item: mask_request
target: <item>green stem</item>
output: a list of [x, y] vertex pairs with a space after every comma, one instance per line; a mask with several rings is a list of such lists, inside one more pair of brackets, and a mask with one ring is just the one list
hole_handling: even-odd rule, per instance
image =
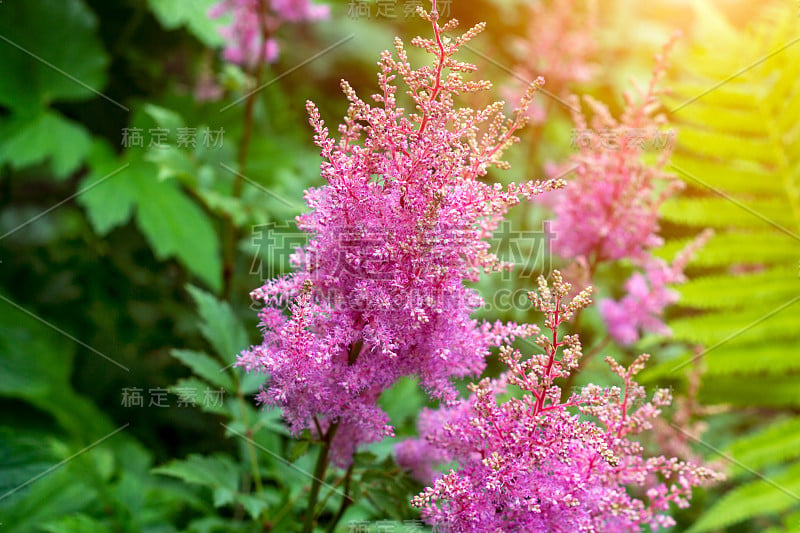
[[354, 501], [350, 496], [349, 491], [353, 468], [352, 462], [348, 469], [345, 477], [344, 492], [344, 496], [339, 509], [336, 515], [329, 525], [327, 531], [329, 533], [333, 533], [337, 524], [338, 524], [347, 509]]
[[[333, 423], [329, 426], [328, 431], [323, 435], [319, 421], [315, 416], [313, 420], [318, 435], [322, 441], [322, 447], [319, 454], [315, 468], [313, 481], [311, 486], [304, 524], [303, 533], [312, 533], [314, 524], [315, 512], [321, 485], [323, 482], [329, 460], [329, 454], [332, 442], [339, 425], [338, 421]], [[355, 363], [363, 348], [363, 337], [357, 341], [352, 343], [348, 351], [348, 365], [351, 366]], [[346, 482], [349, 486], [350, 469], [348, 471]], [[350, 499], [346, 495], [345, 500]]]
[[[253, 131], [255, 104], [263, 79], [265, 61], [264, 51], [259, 57], [254, 70], [254, 90], [250, 92], [245, 101], [245, 106], [243, 114], [243, 128], [237, 154], [237, 172], [234, 176], [232, 192], [232, 198], [237, 200], [241, 197], [244, 181], [242, 177], [246, 171], [246, 165], [249, 154]], [[224, 218], [223, 253], [223, 298], [229, 301], [232, 292], [233, 276], [235, 268], [236, 245], [240, 236], [239, 230], [230, 214], [226, 214]], [[262, 14], [261, 25], [262, 42], [266, 42], [270, 37], [270, 32]], [[266, 7], [263, 0], [260, 0], [262, 13], [266, 13]]]
[[238, 383], [237, 384], [237, 396], [240, 407], [242, 420], [247, 429], [245, 433], [247, 437], [246, 444], [251, 468], [253, 475], [253, 481], [257, 492], [262, 492], [263, 488], [262, 481], [258, 464], [256, 450], [252, 443], [254, 430], [250, 427], [249, 418], [247, 411], [247, 406]]
[[330, 425], [330, 426], [323, 439], [323, 444], [317, 459], [307, 507], [303, 530], [304, 533], [313, 533], [315, 514], [315, 510], [321, 486], [329, 461], [329, 454], [332, 442], [339, 425], [338, 421]]

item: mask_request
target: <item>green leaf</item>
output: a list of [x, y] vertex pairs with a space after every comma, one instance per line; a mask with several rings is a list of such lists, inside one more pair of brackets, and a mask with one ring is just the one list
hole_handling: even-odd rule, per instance
[[81, 101], [97, 97], [97, 91], [102, 91], [106, 81], [105, 70], [109, 59], [96, 35], [97, 19], [82, 0], [26, 0], [3, 2], [0, 20], [0, 89], [0, 103], [21, 114], [31, 114], [55, 101]]
[[291, 463], [295, 461], [307, 453], [310, 445], [310, 441], [306, 439], [302, 439], [294, 442], [290, 448], [287, 460], [288, 459]]
[[[21, 399], [52, 415], [62, 426], [74, 435], [86, 438], [100, 438], [113, 428], [107, 418], [90, 402], [73, 391], [70, 381], [76, 344], [70, 339], [13, 305], [9, 299], [0, 294], [0, 365], [0, 396]], [[90, 352], [89, 357], [101, 357]]]
[[239, 482], [239, 467], [230, 457], [220, 454], [209, 456], [204, 456], [192, 453], [186, 460], [174, 460], [153, 470], [154, 473], [175, 477], [189, 483], [209, 487], [213, 493], [214, 505], [218, 507], [234, 502]]
[[791, 236], [777, 230], [763, 231], [738, 231], [730, 230], [724, 233], [717, 233], [711, 239], [696, 255], [690, 264], [705, 267], [723, 267], [735, 264], [795, 264], [800, 256], [800, 243]]
[[[796, 269], [780, 266], [776, 268], [759, 272], [735, 276], [729, 275], [711, 275], [691, 280], [679, 287], [681, 305], [698, 309], [714, 309], [751, 307], [755, 304], [781, 304], [800, 294], [800, 278], [798, 278]], [[759, 291], [754, 291], [753, 287], [758, 287]]]
[[[800, 282], [796, 276], [800, 252], [800, 128], [796, 119], [800, 108], [800, 47], [795, 44], [800, 37], [796, 6], [779, 2], [764, 4], [746, 29], [735, 27], [710, 3], [695, 3], [702, 19], [695, 47], [682, 57], [676, 57], [667, 105], [679, 104], [672, 114], [679, 132], [672, 170], [688, 185], [680, 198], [664, 205], [663, 214], [671, 221], [684, 226], [679, 234], [715, 227], [715, 235], [690, 263], [701, 275], [681, 288], [683, 310], [676, 310], [669, 324], [676, 338], [706, 347], [699, 361], [707, 370], [700, 382], [698, 400], [704, 404], [795, 410], [800, 404], [800, 390], [797, 385], [800, 368]], [[722, 530], [735, 523], [755, 519], [741, 530], [765, 530], [771, 513], [778, 523], [780, 515], [797, 507], [797, 496], [791, 497], [766, 481], [757, 481], [728, 491], [694, 526], [691, 531]], [[752, 468], [768, 467], [769, 480], [800, 495], [800, 464], [787, 468], [787, 462], [797, 460], [800, 425], [787, 421], [729, 444], [735, 458]], [[675, 367], [696, 356], [690, 353], [662, 364], [651, 376], [676, 379]], [[740, 433], [753, 428], [736, 428]], [[669, 242], [665, 250], [679, 243]]]
[[218, 0], [194, 0], [190, 1], [180, 0], [148, 0], [148, 4], [158, 20], [166, 29], [171, 30], [184, 26], [206, 45], [212, 47], [225, 43], [217, 29], [220, 23], [210, 18], [208, 12], [211, 6], [218, 2]]
[[689, 533], [698, 533], [723, 528], [743, 521], [750, 518], [764, 517], [795, 508], [799, 505], [798, 494], [800, 494], [800, 462], [781, 473], [770, 477], [766, 480], [754, 481], [740, 486], [728, 492], [705, 514], [689, 529]]
[[21, 433], [18, 428], [0, 427], [0, 495], [5, 495], [27, 483], [32, 479], [41, 474], [57, 462], [56, 456], [48, 446], [43, 446], [43, 438], [39, 435]]
[[110, 533], [114, 531], [110, 526], [91, 517], [85, 514], [81, 513], [63, 517], [40, 526], [45, 531], [52, 533]]
[[180, 380], [168, 389], [178, 396], [178, 406], [198, 408], [206, 412], [228, 416], [229, 412], [225, 403], [226, 390], [211, 388], [207, 382], [194, 378], [185, 378]]
[[191, 271], [215, 290], [221, 290], [221, 275], [222, 269], [218, 238], [213, 226], [205, 213], [181, 191], [173, 181], [158, 181], [154, 170], [148, 179], [139, 181], [137, 224], [147, 239], [157, 258], [162, 260], [174, 256]]
[[741, 407], [749, 407], [758, 406], [791, 408], [800, 406], [800, 389], [797, 385], [797, 376], [784, 374], [785, 375], [771, 375], [755, 377], [749, 376], [716, 376], [702, 382], [699, 394], [700, 401], [707, 404], [728, 404]]
[[37, 165], [49, 160], [54, 176], [58, 178], [65, 178], [74, 172], [89, 154], [91, 146], [91, 138], [88, 132], [83, 126], [68, 120], [53, 112], [44, 112], [34, 117], [16, 118], [6, 122], [0, 122], [0, 138], [5, 139], [0, 146], [0, 165], [7, 164], [16, 169]]
[[717, 349], [717, 344], [725, 348], [751, 342], [797, 338], [797, 326], [800, 321], [800, 299], [796, 296], [780, 305], [754, 306], [742, 309], [727, 310], [719, 313], [710, 313], [672, 320], [670, 325], [676, 338], [702, 344]]
[[121, 160], [116, 160], [105, 145], [94, 147], [92, 158], [92, 171], [82, 182], [81, 187], [84, 191], [77, 200], [86, 208], [89, 219], [96, 231], [102, 235], [128, 220], [135, 206], [137, 225], [144, 235], [158, 259], [176, 258], [189, 270], [215, 290], [221, 289], [221, 259], [219, 255], [219, 239], [213, 225], [206, 214], [186, 195], [174, 181], [161, 181], [157, 179], [157, 167], [143, 160], [140, 155], [129, 151]]
[[79, 473], [68, 468], [55, 470], [31, 485], [29, 491], [21, 498], [10, 497], [0, 501], [0, 514], [3, 524], [3, 530], [12, 533], [24, 533], [37, 530], [35, 528], [50, 520], [66, 516], [86, 508], [91, 502], [96, 501], [97, 493]]
[[703, 355], [707, 376], [712, 380], [714, 376], [735, 374], [744, 375], [756, 375], [783, 374], [789, 372], [800, 372], [800, 351], [794, 338], [790, 336], [786, 339], [776, 339], [770, 342], [758, 342], [742, 344], [722, 345]]
[[144, 170], [138, 164], [132, 167], [129, 159], [118, 159], [109, 145], [103, 141], [95, 141], [89, 159], [91, 171], [80, 184], [80, 189], [85, 191], [77, 197], [77, 202], [86, 209], [88, 219], [97, 234], [105, 235], [114, 228], [126, 223], [133, 214], [137, 198], [136, 180], [146, 179], [146, 175], [139, 176], [135, 174]]
[[236, 317], [228, 303], [219, 300], [210, 294], [196, 287], [188, 286], [187, 289], [196, 303], [201, 320], [200, 328], [203, 335], [216, 351], [219, 356], [226, 361], [234, 362], [237, 354], [249, 345], [247, 334], [240, 320]]
[[154, 473], [176, 477], [188, 483], [206, 486], [213, 488], [224, 487], [236, 490], [239, 477], [238, 467], [229, 456], [218, 454], [207, 456], [192, 454], [184, 460], [173, 460], [166, 464], [153, 469]]
[[268, 377], [267, 375], [259, 371], [247, 372], [240, 368], [241, 377], [240, 378], [240, 390], [243, 395], [252, 394], [258, 392], [263, 384], [267, 381]]
[[147, 103], [142, 106], [142, 111], [154, 121], [158, 127], [166, 129], [171, 132], [175, 131], [179, 128], [184, 127], [185, 123], [182, 117], [177, 112], [151, 103]]
[[230, 376], [217, 359], [215, 359], [204, 353], [190, 350], [175, 349], [171, 351], [171, 355], [193, 370], [194, 373], [212, 383], [221, 386], [230, 392], [233, 388], [233, 382]]
[[741, 204], [735, 203], [724, 197], [705, 197], [701, 198], [678, 198], [667, 201], [662, 207], [662, 214], [667, 220], [695, 226], [704, 225], [716, 228], [742, 227], [746, 228], [769, 229], [775, 225], [789, 227], [794, 226], [794, 218], [792, 214], [792, 207], [787, 198], [783, 197], [775, 197], [750, 200], [744, 208]]
[[[754, 471], [762, 471], [765, 467], [800, 458], [800, 418], [796, 417], [775, 422], [757, 432], [738, 439], [727, 448], [726, 452], [739, 462], [730, 467], [735, 476], [741, 476]], [[748, 468], [742, 468], [742, 464]]]
[[273, 493], [266, 491], [265, 492], [253, 494], [248, 494], [238, 493], [235, 497], [235, 501], [243, 506], [252, 519], [257, 519], [265, 509], [279, 502], [279, 498]]

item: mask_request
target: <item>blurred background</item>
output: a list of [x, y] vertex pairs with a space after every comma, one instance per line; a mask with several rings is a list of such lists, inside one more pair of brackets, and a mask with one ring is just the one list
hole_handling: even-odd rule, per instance
[[[8, 532], [293, 531], [298, 523], [312, 461], [308, 442], [289, 438], [277, 412], [261, 410], [252, 399], [263, 378], [230, 367], [239, 351], [260, 340], [249, 292], [289, 269], [288, 257], [306, 238], [293, 227], [307, 187], [323, 185], [304, 102], [314, 100], [332, 131], [347, 108], [338, 83], [345, 78], [364, 99], [376, 88], [375, 63], [397, 34], [406, 42], [430, 29], [413, 14], [413, 0], [329, 2], [310, 15], [286, 18], [273, 31], [268, 63], [238, 58], [226, 29], [235, 21], [223, 10], [210, 17], [215, 0], [5, 0], [0, 3], [0, 530]], [[491, 172], [491, 179], [504, 182], [542, 177], [576, 151], [574, 126], [566, 96], [591, 95], [619, 115], [632, 82], [648, 83], [657, 51], [680, 29], [662, 97], [669, 128], [677, 133], [670, 171], [687, 183], [683, 192], [662, 206], [663, 257], [670, 258], [693, 236], [710, 226], [716, 235], [689, 265], [681, 302], [667, 313], [673, 338], [647, 336], [634, 346], [606, 345], [604, 353], [624, 359], [646, 350], [655, 356], [644, 384], [670, 386], [677, 398], [673, 420], [684, 455], [704, 457], [728, 473], [727, 482], [697, 493], [691, 509], [677, 512], [677, 531], [792, 532], [800, 530], [800, 288], [800, 132], [800, 39], [798, 2], [584, 0], [438, 2], [441, 15], [460, 19], [462, 29], [486, 20], [488, 30], [462, 51], [461, 60], [478, 64], [478, 78], [492, 80], [492, 98], [513, 102], [536, 76], [545, 76], [547, 93], [536, 96], [531, 124], [507, 155], [512, 170]], [[570, 263], [552, 254], [545, 238], [548, 207], [535, 203], [516, 207], [493, 245], [500, 255], [519, 264], [510, 275], [484, 279], [477, 286], [488, 303], [481, 317], [535, 321], [523, 296], [539, 274]], [[354, 503], [338, 524], [342, 531], [396, 531], [425, 529], [407, 501], [423, 487], [400, 472], [391, 459], [394, 440], [373, 446], [358, 457]], [[415, 434], [416, 415], [427, 399], [409, 379], [380, 398], [402, 438]], [[619, 296], [632, 266], [621, 261], [598, 269], [595, 281], [601, 296]], [[604, 326], [596, 310], [588, 312], [581, 330], [586, 347], [600, 343]], [[589, 361], [581, 381], [608, 382], [601, 356]]]

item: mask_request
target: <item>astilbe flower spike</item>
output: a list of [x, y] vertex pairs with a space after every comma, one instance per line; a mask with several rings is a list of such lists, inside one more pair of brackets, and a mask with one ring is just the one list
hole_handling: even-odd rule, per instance
[[[701, 248], [710, 237], [710, 233], [701, 234], [670, 264], [651, 253], [664, 243], [659, 234], [659, 207], [682, 187], [682, 182], [664, 169], [671, 154], [674, 131], [662, 131], [667, 120], [658, 112], [661, 82], [667, 69], [667, 59], [674, 40], [667, 43], [658, 56], [651, 80], [644, 90], [636, 88], [636, 94], [625, 93], [625, 110], [617, 121], [606, 106], [590, 97], [585, 98], [594, 116], [588, 121], [581, 110], [573, 113], [575, 132], [574, 141], [579, 149], [559, 171], [574, 169], [574, 176], [563, 190], [553, 194], [551, 200], [555, 216], [551, 228], [555, 235], [553, 250], [562, 257], [572, 260], [585, 271], [575, 276], [590, 279], [598, 264], [628, 260], [636, 270], [625, 285], [626, 295], [619, 301], [607, 299], [600, 302], [600, 310], [612, 338], [623, 345], [637, 342], [642, 333], [670, 334], [670, 330], [662, 321], [663, 310], [677, 300], [677, 294], [667, 286], [685, 281], [683, 270], [691, 254]], [[655, 162], [648, 162], [644, 156], [647, 147], [656, 147], [661, 150]], [[573, 108], [579, 109], [579, 101], [572, 97]]]
[[[596, 0], [538, 0], [525, 5], [523, 16], [527, 19], [525, 36], [511, 40], [510, 48], [516, 62], [514, 69], [516, 79], [527, 80], [540, 75], [547, 80], [548, 90], [559, 97], [577, 84], [590, 81], [597, 71], [598, 43], [598, 8]], [[534, 102], [528, 110], [534, 124], [543, 122], [547, 114], [543, 106]], [[516, 85], [505, 90], [506, 94], [514, 94]]]
[[[594, 116], [589, 121], [582, 113], [577, 97], [571, 97], [575, 130], [574, 142], [578, 150], [563, 167], [574, 168], [574, 176], [563, 190], [553, 196], [555, 217], [552, 227], [557, 236], [553, 243], [554, 251], [564, 258], [583, 259], [591, 264], [622, 259], [644, 259], [650, 250], [663, 244], [658, 234], [658, 207], [681, 187], [681, 182], [664, 169], [671, 155], [670, 132], [661, 132], [667, 118], [657, 113], [661, 91], [658, 86], [666, 71], [666, 58], [674, 41], [670, 41], [657, 59], [652, 78], [645, 90], [636, 89], [637, 95], [625, 92], [626, 107], [619, 120], [614, 118], [606, 105], [590, 97], [584, 97]], [[646, 147], [667, 134], [656, 163], [650, 164], [643, 158]]]
[[210, 8], [209, 13], [210, 18], [219, 18], [229, 13], [233, 18], [231, 24], [220, 29], [220, 35], [227, 40], [223, 55], [225, 60], [252, 68], [260, 62], [272, 63], [278, 58], [279, 46], [273, 34], [286, 22], [298, 22], [318, 20], [329, 17], [329, 7], [325, 5], [316, 5], [309, 0], [222, 0]]
[[[385, 51], [379, 59], [378, 92], [372, 96], [375, 105], [364, 102], [344, 80], [342, 86], [350, 105], [337, 142], [331, 137], [314, 104], [307, 105], [323, 159], [321, 174], [328, 184], [305, 193], [309, 211], [297, 218], [298, 227], [309, 234], [309, 242], [292, 256], [295, 273], [269, 281], [251, 294], [266, 305], [260, 313], [264, 342], [242, 353], [237, 363], [248, 370], [268, 373], [268, 380], [258, 397], [264, 404], [281, 407], [293, 433], [309, 429], [319, 437], [334, 435], [331, 457], [338, 465], [347, 465], [357, 444], [375, 441], [393, 432], [385, 413], [375, 404], [380, 394], [403, 376], [415, 376], [432, 396], [453, 402], [458, 396], [449, 379], [481, 373], [490, 347], [530, 333], [531, 327], [512, 324], [478, 322], [469, 316], [483, 301], [464, 281], [476, 281], [480, 273], [507, 268], [490, 252], [487, 240], [509, 208], [524, 198], [563, 185], [560, 181], [528, 182], [503, 187], [479, 181], [491, 165], [505, 168], [499, 154], [516, 139], [512, 133], [526, 122], [524, 110], [541, 81], [532, 87], [512, 120], [501, 115], [502, 102], [480, 109], [455, 107], [456, 96], [488, 89], [488, 82], [463, 79], [475, 66], [454, 60], [453, 54], [483, 29], [482, 23], [458, 37], [445, 37], [458, 24], [452, 20], [440, 27], [435, 9], [430, 13], [418, 10], [432, 25], [434, 39], [416, 38], [411, 43], [433, 55], [433, 64], [413, 70], [402, 41], [395, 39], [395, 55]], [[409, 115], [398, 103], [398, 84], [401, 80], [414, 110]], [[290, 318], [280, 309], [292, 302]]]
[[[534, 306], [545, 314], [544, 324], [549, 333], [537, 336], [536, 343], [543, 351], [524, 360], [519, 351], [501, 347], [501, 360], [509, 369], [496, 380], [485, 378], [470, 388], [472, 394], [464, 401], [441, 412], [435, 425], [429, 412], [424, 418], [426, 431], [422, 438], [400, 446], [399, 461], [414, 464], [413, 451], [418, 452], [416, 470], [426, 474], [424, 461], [454, 462], [458, 464], [412, 500], [424, 519], [446, 532], [639, 532], [644, 525], [656, 529], [675, 523], [667, 514], [670, 503], [687, 507], [692, 487], [717, 478], [718, 474], [705, 467], [662, 456], [644, 458], [642, 445], [631, 437], [652, 428], [652, 422], [671, 400], [669, 391], [660, 388], [648, 402], [644, 390], [634, 379], [649, 357], [643, 353], [626, 369], [609, 357], [605, 360], [622, 381], [622, 387], [585, 386], [562, 401], [562, 391], [554, 381], [574, 373], [582, 353], [578, 335], [559, 336], [559, 327], [590, 303], [590, 288], [569, 299], [571, 288], [555, 270], [551, 287], [540, 277], [538, 291], [529, 294]], [[519, 392], [502, 403], [498, 398], [514, 389]]]

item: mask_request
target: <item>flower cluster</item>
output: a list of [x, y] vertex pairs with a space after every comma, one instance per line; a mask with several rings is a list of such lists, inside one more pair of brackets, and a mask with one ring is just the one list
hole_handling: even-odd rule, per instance
[[[574, 169], [574, 176], [563, 190], [555, 195], [553, 229], [557, 236], [553, 244], [555, 252], [566, 258], [584, 258], [591, 263], [629, 258], [635, 260], [644, 259], [650, 250], [662, 244], [662, 240], [658, 235], [658, 207], [680, 188], [681, 182], [664, 170], [670, 155], [669, 149], [663, 150], [653, 165], [643, 159], [643, 140], [656, 135], [665, 123], [665, 116], [655, 113], [659, 106], [657, 87], [665, 72], [666, 49], [658, 58], [648, 89], [639, 92], [638, 101], [631, 93], [625, 93], [626, 108], [618, 121], [604, 104], [589, 97], [584, 98], [594, 114], [589, 122], [581, 110], [573, 113], [574, 127], [585, 136], [594, 138], [578, 144], [579, 149], [564, 166]], [[612, 133], [616, 140], [611, 147], [601, 140]], [[576, 110], [580, 107], [577, 97], [570, 99]]]
[[[412, 70], [402, 41], [395, 40], [395, 54], [385, 51], [379, 59], [378, 92], [372, 96], [375, 106], [363, 101], [345, 81], [341, 84], [350, 104], [338, 141], [332, 139], [314, 104], [307, 104], [323, 159], [321, 174], [328, 184], [305, 193], [309, 211], [296, 219], [299, 228], [309, 233], [309, 243], [291, 256], [296, 272], [268, 282], [252, 295], [266, 305], [260, 313], [264, 342], [243, 353], [238, 363], [250, 371], [265, 371], [270, 378], [258, 397], [265, 404], [281, 407], [294, 433], [309, 429], [320, 438], [332, 439], [332, 461], [347, 465], [356, 445], [393, 434], [386, 415], [376, 404], [377, 397], [403, 375], [416, 376], [431, 395], [452, 402], [458, 396], [449, 379], [481, 373], [489, 348], [530, 332], [531, 327], [512, 324], [478, 322], [469, 316], [483, 301], [464, 281], [476, 281], [480, 273], [506, 268], [489, 250], [488, 239], [511, 206], [526, 198], [562, 185], [561, 181], [529, 182], [503, 187], [480, 182], [490, 166], [506, 167], [499, 155], [516, 139], [512, 133], [525, 122], [525, 110], [539, 84], [533, 86], [511, 120], [502, 115], [502, 102], [479, 109], [455, 107], [454, 97], [487, 89], [489, 82], [464, 80], [476, 67], [451, 58], [456, 51], [483, 29], [482, 23], [459, 36], [445, 37], [458, 24], [452, 20], [440, 27], [436, 10], [418, 12], [432, 23], [434, 39], [415, 38], [411, 43], [433, 55], [433, 64]], [[408, 115], [398, 103], [398, 98], [407, 98], [414, 111]], [[405, 95], [397, 95], [399, 79], [407, 88]], [[292, 301], [289, 318], [280, 309]]]
[[222, 0], [209, 9], [209, 17], [218, 18], [228, 14], [232, 15], [232, 23], [220, 29], [220, 34], [228, 41], [222, 56], [228, 61], [252, 68], [260, 62], [272, 63], [278, 58], [279, 46], [274, 37], [275, 33], [284, 22], [295, 22], [310, 21], [327, 18], [329, 13], [329, 6], [313, 4], [308, 0]]
[[[555, 270], [551, 287], [540, 277], [538, 291], [529, 294], [534, 306], [543, 312], [548, 335], [539, 335], [535, 342], [543, 351], [524, 360], [518, 351], [503, 347], [500, 357], [510, 370], [494, 381], [486, 378], [471, 387], [471, 397], [440, 413], [438, 425], [427, 415], [424, 439], [401, 446], [400, 461], [414, 462], [413, 451], [421, 452], [415, 461], [457, 462], [457, 468], [440, 477], [413, 500], [426, 520], [446, 531], [615, 532], [640, 531], [642, 526], [668, 527], [675, 522], [666, 514], [671, 503], [687, 507], [692, 488], [719, 475], [704, 467], [661, 456], [644, 457], [643, 446], [631, 437], [652, 428], [652, 422], [671, 400], [668, 390], [658, 390], [648, 402], [644, 390], [633, 378], [643, 368], [648, 356], [641, 354], [627, 370], [609, 357], [608, 365], [623, 381], [622, 388], [588, 385], [562, 401], [562, 392], [554, 380], [569, 376], [578, 366], [582, 348], [577, 335], [559, 337], [558, 327], [590, 303], [590, 288], [569, 299], [570, 287]], [[416, 472], [428, 474], [419, 463]], [[498, 397], [510, 395], [509, 399], [501, 403]]]
[[667, 286], [686, 282], [683, 271], [691, 256], [705, 244], [712, 236], [712, 230], [706, 230], [686, 246], [670, 264], [658, 257], [648, 257], [644, 263], [644, 272], [634, 272], [625, 284], [626, 294], [618, 301], [603, 298], [599, 303], [600, 312], [607, 326], [610, 336], [622, 344], [632, 344], [638, 340], [641, 332], [651, 332], [663, 335], [670, 335], [671, 331], [663, 322], [661, 318], [664, 308], [678, 301], [678, 294]]
[[[599, 263], [627, 260], [637, 269], [624, 286], [628, 294], [621, 301], [605, 300], [601, 302], [600, 309], [613, 338], [624, 345], [638, 341], [641, 332], [668, 334], [669, 330], [660, 319], [665, 308], [676, 301], [676, 294], [666, 286], [683, 281], [683, 270], [690, 252], [696, 251], [709, 237], [701, 236], [671, 265], [652, 255], [652, 250], [664, 244], [659, 233], [659, 207], [682, 187], [682, 182], [666, 171], [665, 166], [671, 154], [671, 146], [664, 145], [655, 162], [648, 162], [644, 154], [647, 140], [660, 137], [666, 118], [658, 113], [660, 92], [658, 86], [666, 70], [666, 58], [674, 40], [669, 42], [657, 59], [652, 78], [646, 90], [637, 90], [637, 95], [625, 94], [626, 108], [618, 121], [612, 116], [607, 106], [591, 98], [585, 98], [593, 114], [589, 121], [580, 110], [573, 114], [573, 121], [582, 138], [577, 144], [579, 149], [559, 171], [574, 170], [574, 176], [563, 190], [552, 195], [551, 201], [555, 216], [551, 227], [556, 235], [552, 248], [556, 253], [583, 266], [585, 278], [590, 279]], [[579, 103], [576, 97], [571, 100], [577, 110]]]
[[[511, 50], [516, 60], [514, 71], [518, 79], [532, 79], [538, 76], [545, 77], [550, 91], [560, 95], [576, 83], [589, 81], [597, 69], [595, 58], [598, 52], [597, 29], [597, 6], [593, 0], [553, 0], [531, 2], [524, 17], [528, 20], [525, 37], [515, 39], [511, 44]], [[534, 103], [529, 112], [534, 122], [538, 123], [544, 121], [546, 113], [543, 107]]]

